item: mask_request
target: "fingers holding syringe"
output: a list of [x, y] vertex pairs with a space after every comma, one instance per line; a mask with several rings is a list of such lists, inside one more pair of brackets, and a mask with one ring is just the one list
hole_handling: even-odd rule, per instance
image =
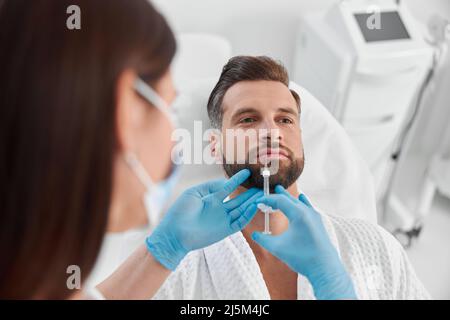
[[229, 211], [237, 208], [248, 203], [248, 199], [253, 199], [253, 201], [258, 197], [262, 196], [263, 192], [259, 189], [255, 188], [252, 188], [240, 194], [234, 198], [228, 201], [223, 204], [225, 209]]
[[302, 205], [306, 207], [306, 206], [298, 201], [298, 203], [294, 203], [287, 195], [283, 194], [272, 194], [270, 195], [266, 195], [261, 197], [256, 200], [256, 204], [263, 204], [270, 207], [274, 210], [279, 210], [287, 217], [290, 222], [295, 218], [301, 217], [303, 214]]
[[[257, 199], [263, 196], [263, 192], [259, 189], [253, 189], [255, 190], [250, 192], [251, 189], [240, 195], [234, 199], [230, 200], [229, 202], [233, 201], [242, 196], [246, 193], [248, 193], [248, 195], [244, 198], [243, 198], [238, 201], [238, 205], [237, 206], [235, 202], [235, 207], [228, 213], [232, 222], [234, 221], [245, 212], [250, 205], [254, 204]], [[246, 199], [243, 202], [242, 199]]]
[[230, 226], [233, 232], [236, 232], [241, 230], [246, 227], [247, 224], [252, 220], [255, 215], [257, 211], [257, 206], [253, 203], [251, 203], [246, 209], [231, 222]]
[[291, 195], [282, 185], [276, 185], [275, 189], [275, 193], [284, 195], [290, 199], [291, 201], [295, 202], [299, 201]]
[[305, 193], [304, 195], [303, 193], [299, 195], [298, 199], [306, 205], [310, 207], [311, 208], [313, 208], [312, 204], [310, 202], [305, 195]]

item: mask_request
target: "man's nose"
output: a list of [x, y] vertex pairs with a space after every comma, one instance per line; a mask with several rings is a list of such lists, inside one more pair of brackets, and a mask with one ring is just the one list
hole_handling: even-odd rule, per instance
[[263, 122], [259, 129], [260, 129], [259, 135], [258, 135], [261, 142], [268, 141], [273, 142], [271, 143], [279, 142], [284, 139], [283, 138], [283, 134], [279, 127], [277, 125], [275, 121], [269, 120]]
[[269, 130], [267, 131], [279, 129], [275, 120], [271, 118], [265, 118], [261, 123], [261, 128], [264, 129]]

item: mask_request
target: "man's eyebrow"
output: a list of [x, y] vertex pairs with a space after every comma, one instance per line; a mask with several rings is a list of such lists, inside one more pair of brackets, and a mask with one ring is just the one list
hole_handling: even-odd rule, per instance
[[298, 112], [295, 111], [291, 108], [282, 107], [278, 108], [278, 111], [290, 114], [295, 116], [299, 116], [300, 112], [300, 110], [298, 110]]

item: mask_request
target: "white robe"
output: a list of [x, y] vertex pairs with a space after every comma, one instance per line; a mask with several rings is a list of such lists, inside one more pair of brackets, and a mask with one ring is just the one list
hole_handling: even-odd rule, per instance
[[[426, 299], [430, 298], [428, 293], [417, 277], [402, 247], [394, 237], [382, 228], [374, 224], [358, 219], [322, 215], [323, 223], [346, 268], [352, 279], [358, 299]], [[155, 295], [153, 299], [258, 299], [265, 300], [271, 298], [255, 256], [241, 231], [221, 241], [203, 249], [194, 251], [188, 254]], [[315, 299], [311, 285], [305, 277], [298, 275], [297, 286], [297, 299]]]

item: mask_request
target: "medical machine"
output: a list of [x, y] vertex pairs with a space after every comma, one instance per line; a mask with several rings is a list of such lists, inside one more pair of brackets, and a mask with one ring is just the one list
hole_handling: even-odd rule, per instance
[[413, 18], [405, 5], [394, 0], [349, 0], [336, 2], [328, 11], [304, 16], [301, 23], [296, 48], [293, 80], [302, 85], [321, 101], [342, 125], [369, 166], [374, 177], [378, 197], [382, 196], [395, 142], [408, 119], [417, 94], [432, 64], [433, 50], [423, 39], [420, 24]]
[[[438, 191], [443, 195], [450, 198], [450, 127], [436, 125], [432, 129], [436, 138], [440, 142], [434, 155], [430, 156], [426, 152], [419, 154], [413, 151], [416, 143], [416, 137], [422, 135], [419, 119], [427, 117], [430, 113], [434, 113], [437, 106], [434, 99], [438, 87], [438, 82], [448, 69], [448, 47], [450, 39], [450, 20], [435, 13], [428, 21], [428, 33], [426, 40], [434, 49], [433, 63], [419, 91], [412, 115], [396, 144], [396, 149], [394, 153], [397, 157], [392, 168], [381, 207], [383, 215], [384, 224], [393, 229], [394, 235], [407, 247], [411, 245], [414, 238], [418, 237], [426, 218], [430, 211], [434, 194]], [[450, 116], [448, 112], [438, 114], [445, 121]]]

